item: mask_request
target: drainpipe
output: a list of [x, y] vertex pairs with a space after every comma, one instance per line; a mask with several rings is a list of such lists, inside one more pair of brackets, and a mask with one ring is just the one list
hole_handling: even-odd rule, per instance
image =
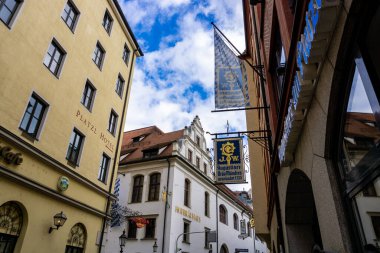
[[162, 248], [161, 252], [164, 253], [165, 241], [166, 224], [167, 212], [168, 207], [167, 203], [168, 199], [168, 195], [169, 189], [168, 190], [169, 185], [170, 173], [170, 162], [169, 158], [167, 158], [168, 166], [168, 172], [166, 185], [166, 189], [167, 193], [166, 194], [166, 198], [164, 214], [163, 229], [163, 231], [162, 236], [163, 234], [162, 243]]
[[[117, 155], [118, 157], [120, 143], [122, 136], [123, 131], [123, 127], [120, 123], [119, 131], [116, 148], [113, 164], [111, 176], [111, 180], [109, 186], [107, 201], [106, 205], [105, 214], [107, 215], [110, 206], [111, 200], [110, 201], [110, 196], [112, 193], [112, 188], [113, 184], [112, 179], [113, 179], [115, 174], [116, 168], [118, 166]], [[126, 117], [126, 108], [128, 97], [129, 87], [130, 89], [131, 83], [131, 78], [132, 70], [134, 66], [134, 62], [135, 54], [138, 50], [134, 50], [132, 56], [131, 64], [132, 62], [132, 64], [130, 68], [127, 86], [125, 94], [123, 109], [121, 117], [121, 123], [124, 122], [124, 118]], [[106, 215], [103, 219], [102, 227], [99, 244], [98, 251], [98, 253], [101, 253], [105, 228], [107, 220], [107, 219]]]
[[219, 216], [218, 199], [219, 189], [217, 189], [216, 196], [216, 253], [219, 253], [219, 237], [218, 239], [219, 229], [218, 231], [219, 227], [218, 225], [219, 221]]

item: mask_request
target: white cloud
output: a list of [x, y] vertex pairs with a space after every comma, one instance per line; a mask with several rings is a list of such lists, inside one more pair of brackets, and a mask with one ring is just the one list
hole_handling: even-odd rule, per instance
[[[192, 3], [188, 0], [165, 0], [161, 1], [135, 0], [127, 1], [119, 0], [133, 31], [138, 34], [150, 31], [157, 21], [162, 25], [176, 14], [180, 13], [175, 23], [174, 32], [162, 38], [159, 44], [159, 49], [154, 51], [144, 51], [145, 56], [139, 59], [135, 70], [128, 109], [125, 129], [129, 130], [154, 125], [166, 132], [181, 129], [190, 124], [196, 114], [200, 117], [204, 130], [212, 133], [225, 132], [228, 119], [231, 129], [244, 131], [246, 128], [244, 111], [239, 111], [220, 113], [210, 113], [214, 108], [213, 86], [214, 82], [214, 54], [212, 26], [209, 21], [214, 21], [218, 26], [242, 52], [245, 48], [241, 1], [231, 0], [211, 0]], [[202, 94], [192, 87], [195, 83], [207, 93], [207, 98], [202, 99]], [[148, 42], [137, 36], [143, 49], [149, 46]], [[208, 147], [212, 147], [211, 135], [206, 135]], [[243, 186], [248, 189], [248, 185]]]

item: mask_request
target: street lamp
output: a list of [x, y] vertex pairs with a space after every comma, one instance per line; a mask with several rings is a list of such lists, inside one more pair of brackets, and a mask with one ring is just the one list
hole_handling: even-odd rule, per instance
[[153, 246], [153, 253], [156, 253], [157, 251], [158, 245], [157, 244], [157, 240], [155, 240], [155, 242]]
[[51, 227], [49, 228], [49, 232], [50, 234], [53, 230], [54, 229], [58, 230], [59, 228], [59, 227], [63, 226], [65, 222], [67, 219], [66, 215], [61, 211], [61, 212], [56, 214], [53, 218], [54, 218], [54, 225], [57, 227]]
[[121, 236], [119, 238], [120, 249], [120, 253], [123, 253], [123, 249], [125, 246], [127, 240], [127, 236], [125, 234], [125, 230], [123, 230], [123, 232]]

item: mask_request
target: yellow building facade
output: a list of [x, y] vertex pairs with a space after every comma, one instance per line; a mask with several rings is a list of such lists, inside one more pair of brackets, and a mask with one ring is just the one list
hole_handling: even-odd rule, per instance
[[[109, 216], [107, 211], [114, 196], [112, 192], [117, 168], [119, 150], [130, 90], [135, 59], [143, 54], [116, 0], [58, 0], [22, 1], [8, 0], [0, 2], [0, 223], [0, 252], [29, 252], [100, 252], [104, 241], [102, 234]], [[53, 224], [55, 214], [65, 223]]]

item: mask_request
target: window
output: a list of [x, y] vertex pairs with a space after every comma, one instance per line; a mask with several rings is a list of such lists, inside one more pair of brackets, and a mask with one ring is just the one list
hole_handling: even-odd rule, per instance
[[196, 142], [197, 146], [201, 147], [200, 146], [200, 137], [198, 136], [196, 136]]
[[48, 49], [47, 53], [44, 59], [44, 65], [49, 69], [51, 73], [58, 77], [59, 74], [63, 63], [64, 57], [66, 53], [63, 50], [58, 44], [55, 40], [53, 40], [50, 45]]
[[103, 24], [103, 26], [109, 35], [111, 32], [111, 31], [113, 20], [109, 12], [107, 11], [109, 10], [106, 10], [104, 16], [102, 26]]
[[239, 222], [238, 215], [235, 213], [234, 212], [233, 219], [234, 229], [237, 230], [239, 230]]
[[117, 121], [118, 117], [116, 113], [112, 110], [111, 111], [109, 119], [108, 131], [112, 134], [115, 135], [116, 130], [117, 126]]
[[86, 237], [87, 237], [85, 228], [82, 224], [78, 223], [71, 228], [67, 242], [66, 246], [65, 253], [80, 253], [84, 252], [84, 248], [86, 243]]
[[196, 166], [199, 170], [200, 168], [200, 158], [198, 157], [196, 157]]
[[251, 231], [250, 224], [248, 221], [247, 226], [247, 233], [250, 238], [252, 236]]
[[193, 152], [190, 150], [188, 150], [188, 159], [190, 162], [191, 164], [192, 162]]
[[209, 244], [209, 237], [210, 229], [206, 227], [204, 228], [205, 230], [205, 237], [204, 248], [209, 249], [210, 245]]
[[100, 167], [98, 178], [101, 182], [106, 183], [106, 182], [108, 171], [110, 159], [107, 155], [103, 154], [102, 157]]
[[79, 161], [79, 157], [81, 149], [83, 143], [84, 137], [80, 132], [75, 129], [74, 129], [70, 138], [70, 140], [69, 147], [68, 147], [66, 159], [70, 162], [77, 165]]
[[136, 203], [141, 202], [142, 199], [143, 187], [144, 176], [140, 175], [134, 177], [133, 187], [132, 198], [132, 203]]
[[375, 236], [377, 240], [380, 240], [380, 215], [378, 216], [371, 216], [371, 218], [373, 229], [375, 233]]
[[[0, 249], [2, 253], [13, 253], [18, 239], [20, 235], [23, 223], [23, 216], [22, 211], [18, 204], [14, 202], [6, 202], [0, 206], [0, 223], [1, 227], [0, 240]], [[5, 224], [5, 229], [4, 227]]]
[[224, 243], [221, 247], [220, 251], [218, 252], [221, 253], [228, 253], [229, 252], [227, 247]]
[[128, 232], [127, 237], [130, 238], [136, 238], [137, 232], [137, 227], [134, 221], [132, 220], [128, 220]]
[[157, 156], [159, 152], [159, 149], [158, 148], [155, 148], [151, 149], [143, 150], [143, 158], [152, 158]]
[[92, 58], [94, 62], [98, 67], [100, 70], [102, 67], [102, 66], [105, 54], [105, 51], [99, 42], [97, 42], [93, 55], [93, 58]]
[[209, 216], [209, 193], [207, 192], [206, 191], [204, 196], [205, 200], [205, 208], [204, 212], [205, 216]]
[[205, 162], [203, 165], [203, 171], [206, 175], [207, 173], [207, 165]]
[[122, 97], [122, 94], [125, 82], [122, 76], [119, 73], [116, 84], [116, 88], [115, 90], [117, 94], [121, 97]]
[[190, 221], [184, 220], [183, 231], [184, 235], [183, 233], [183, 242], [188, 243], [190, 243]]
[[159, 200], [160, 186], [160, 178], [161, 174], [159, 173], [155, 173], [151, 175], [150, 178], [149, 190], [148, 201], [155, 201]]
[[185, 179], [184, 196], [184, 204], [185, 206], [190, 207], [190, 197], [191, 183], [189, 179]]
[[127, 45], [125, 43], [124, 48], [122, 58], [126, 65], [127, 64], [128, 66], [129, 59], [130, 51]]
[[[339, 113], [338, 122], [337, 132], [339, 136], [338, 144], [332, 147], [340, 152], [335, 157], [338, 161], [337, 166], [337, 171], [340, 175], [341, 187], [349, 216], [349, 221], [353, 224], [352, 236], [357, 238], [357, 252], [366, 252], [376, 248], [375, 239], [379, 240], [379, 220], [380, 212], [380, 154], [380, 133], [379, 129], [380, 123], [379, 111], [380, 105], [380, 87], [379, 83], [380, 77], [379, 56], [379, 49], [380, 37], [378, 30], [380, 23], [380, 4], [377, 0], [368, 4], [367, 8], [362, 13], [358, 13], [362, 18], [361, 24], [357, 24], [358, 36], [347, 48], [355, 48], [355, 57], [343, 57], [346, 66], [344, 78], [344, 82], [339, 83], [339, 94], [347, 94], [336, 98], [340, 100], [336, 105], [343, 104]], [[348, 31], [355, 30], [349, 26]], [[336, 110], [336, 106], [331, 110]]]
[[61, 16], [64, 21], [71, 31], [75, 31], [74, 30], [79, 13], [75, 6], [74, 6], [72, 2], [68, 1], [65, 6], [65, 7]]
[[283, 92], [283, 79], [285, 72], [286, 59], [285, 56], [285, 51], [282, 43], [281, 36], [279, 28], [278, 20], [276, 18], [275, 24], [274, 45], [274, 49], [272, 57], [271, 71], [273, 78], [273, 82], [272, 80], [273, 89], [277, 100], [277, 104], [276, 106], [278, 111], [279, 106], [281, 103], [281, 99]]
[[155, 234], [156, 220], [155, 218], [150, 218], [146, 220], [148, 221], [148, 222], [145, 227], [145, 238], [155, 238]]
[[26, 133], [34, 138], [37, 138], [38, 133], [44, 117], [45, 111], [47, 107], [47, 104], [40, 99], [34, 94], [33, 94], [30, 99], [22, 120], [21, 123], [20, 128]]
[[219, 221], [227, 225], [228, 224], [227, 221], [227, 212], [226, 208], [222, 205], [220, 205], [219, 208]]
[[21, 0], [0, 0], [0, 19], [9, 27], [14, 16], [19, 6], [22, 2]]
[[93, 85], [88, 81], [87, 80], [83, 93], [81, 103], [90, 111], [91, 111], [94, 99], [95, 93], [95, 89]]

